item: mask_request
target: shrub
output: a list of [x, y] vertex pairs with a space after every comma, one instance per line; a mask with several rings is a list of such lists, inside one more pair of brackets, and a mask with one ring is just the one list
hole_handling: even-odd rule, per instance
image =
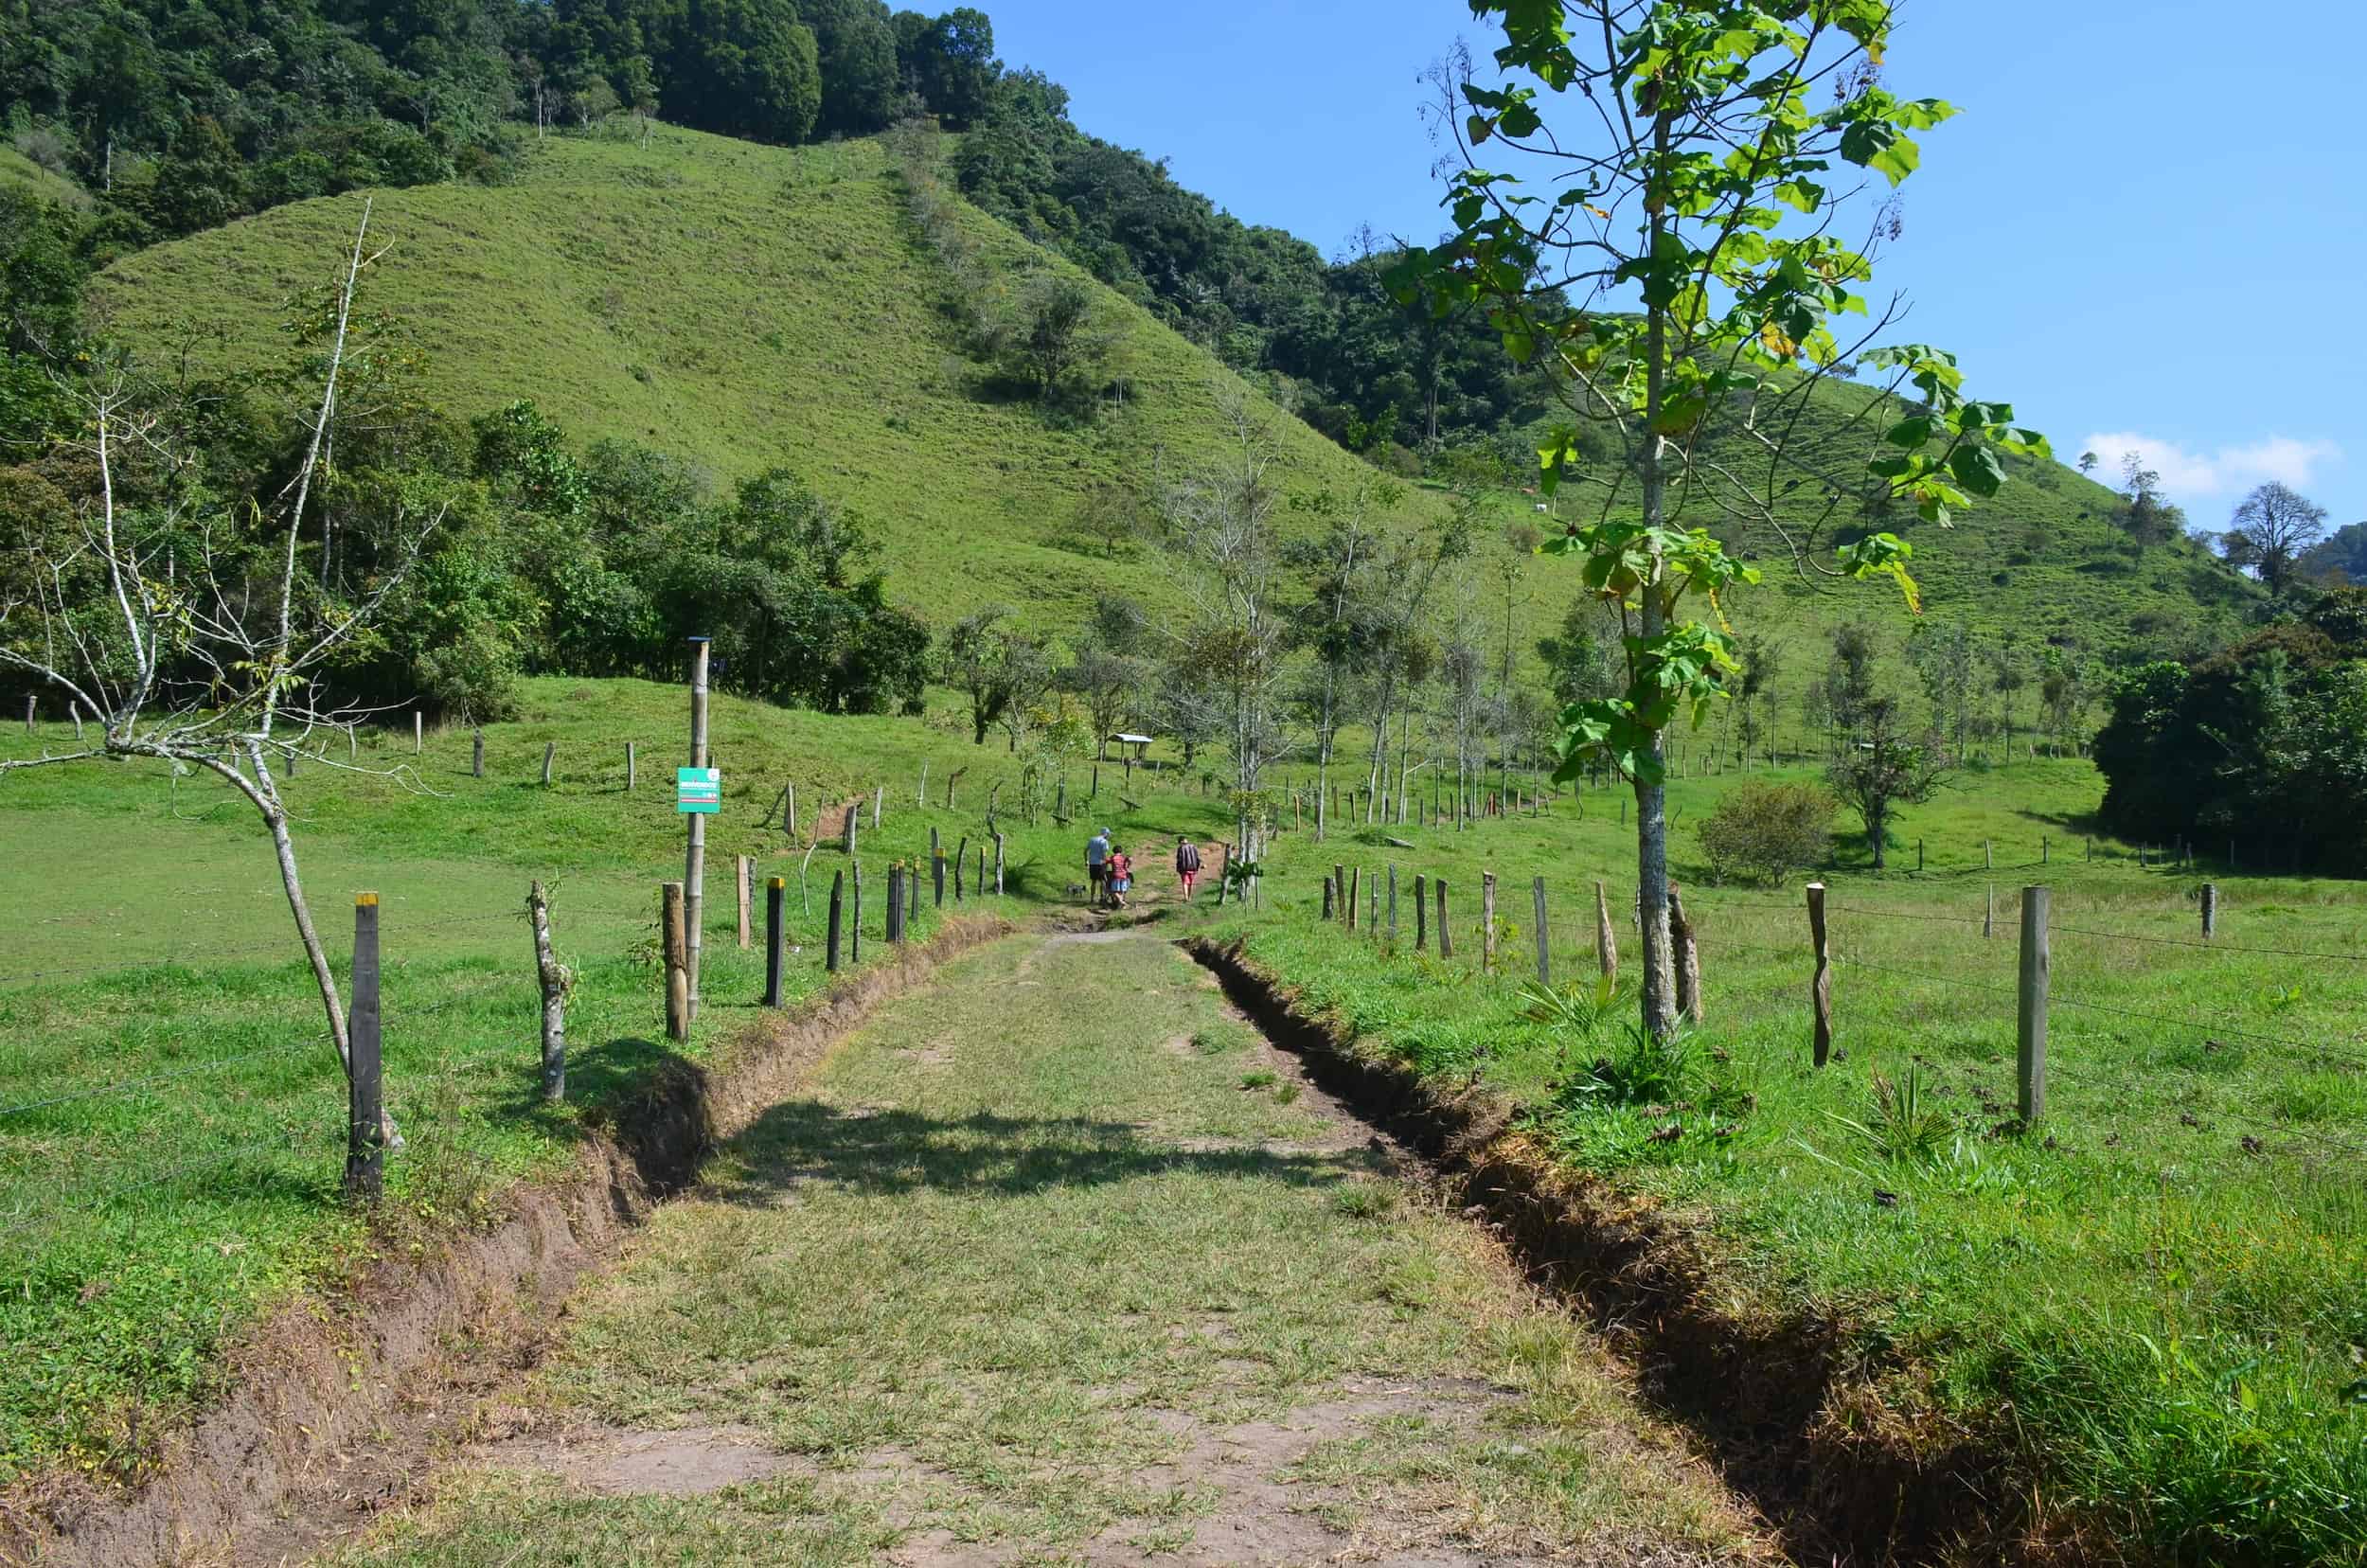
[[1722, 882], [1730, 875], [1741, 875], [1774, 883], [1790, 872], [1819, 864], [1829, 854], [1835, 801], [1826, 791], [1813, 784], [1746, 782], [1729, 791], [1697, 830], [1702, 850], [1708, 858], [1713, 880]]

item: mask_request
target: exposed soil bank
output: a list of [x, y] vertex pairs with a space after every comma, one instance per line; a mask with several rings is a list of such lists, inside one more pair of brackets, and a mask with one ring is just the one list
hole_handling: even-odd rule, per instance
[[2124, 1548], [2087, 1538], [2036, 1513], [2002, 1434], [1971, 1430], [1929, 1409], [1901, 1413], [1913, 1400], [1904, 1369], [1857, 1364], [1839, 1323], [1805, 1314], [1777, 1315], [1742, 1305], [1732, 1288], [1723, 1288], [1699, 1238], [1650, 1206], [1557, 1163], [1511, 1124], [1511, 1104], [1486, 1093], [1457, 1095], [1358, 1044], [1334, 1025], [1299, 1008], [1290, 989], [1251, 965], [1237, 946], [1195, 937], [1184, 944], [1276, 1044], [1300, 1054], [1324, 1088], [1436, 1163], [1468, 1204], [1485, 1213], [1541, 1281], [1589, 1315], [1641, 1369], [1647, 1395], [1703, 1436], [1734, 1487], [1750, 1497], [1780, 1529], [1787, 1549], [1801, 1562], [1937, 1564], [1976, 1562], [2060, 1563], [2124, 1559]]
[[445, 1238], [423, 1260], [379, 1263], [339, 1295], [304, 1294], [280, 1306], [224, 1356], [225, 1397], [168, 1440], [156, 1472], [129, 1496], [67, 1477], [24, 1485], [0, 1497], [0, 1561], [77, 1568], [175, 1562], [273, 1562], [294, 1558], [406, 1491], [431, 1441], [469, 1410], [469, 1392], [534, 1361], [554, 1324], [555, 1310], [577, 1280], [661, 1199], [690, 1182], [705, 1153], [791, 1090], [828, 1047], [883, 1002], [923, 981], [940, 963], [1013, 929], [991, 918], [953, 919], [929, 942], [905, 949], [788, 1011], [759, 1016], [712, 1067], [675, 1059], [596, 1129], [565, 1176], [517, 1185], [500, 1205], [507, 1218], [489, 1230]]

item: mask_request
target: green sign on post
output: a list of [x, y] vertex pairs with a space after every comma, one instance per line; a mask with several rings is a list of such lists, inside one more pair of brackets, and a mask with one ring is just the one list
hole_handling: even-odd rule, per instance
[[677, 773], [677, 813], [715, 814], [720, 809], [720, 768], [678, 768]]

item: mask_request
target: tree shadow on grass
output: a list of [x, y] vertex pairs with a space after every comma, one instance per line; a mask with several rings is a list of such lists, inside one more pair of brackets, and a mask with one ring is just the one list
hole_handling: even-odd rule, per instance
[[1327, 1153], [1270, 1150], [1249, 1144], [1227, 1148], [1183, 1148], [1153, 1141], [1130, 1124], [1072, 1117], [1014, 1117], [983, 1113], [943, 1120], [903, 1110], [858, 1111], [805, 1099], [777, 1103], [729, 1143], [707, 1182], [710, 1193], [725, 1203], [769, 1208], [801, 1185], [824, 1182], [866, 1195], [893, 1196], [923, 1189], [986, 1195], [1023, 1195], [1059, 1187], [1102, 1185], [1175, 1172], [1271, 1181], [1309, 1188], [1330, 1185], [1373, 1167], [1373, 1155], [1362, 1149]]

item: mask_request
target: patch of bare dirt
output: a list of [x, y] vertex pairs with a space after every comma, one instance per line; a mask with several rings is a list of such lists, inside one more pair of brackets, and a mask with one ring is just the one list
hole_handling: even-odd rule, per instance
[[597, 1427], [560, 1434], [523, 1436], [471, 1446], [462, 1455], [468, 1462], [491, 1468], [534, 1470], [554, 1475], [578, 1488], [605, 1496], [634, 1495], [697, 1496], [790, 1472], [814, 1474], [811, 1462], [770, 1450], [762, 1434], [749, 1428], [722, 1425], [655, 1431]]

